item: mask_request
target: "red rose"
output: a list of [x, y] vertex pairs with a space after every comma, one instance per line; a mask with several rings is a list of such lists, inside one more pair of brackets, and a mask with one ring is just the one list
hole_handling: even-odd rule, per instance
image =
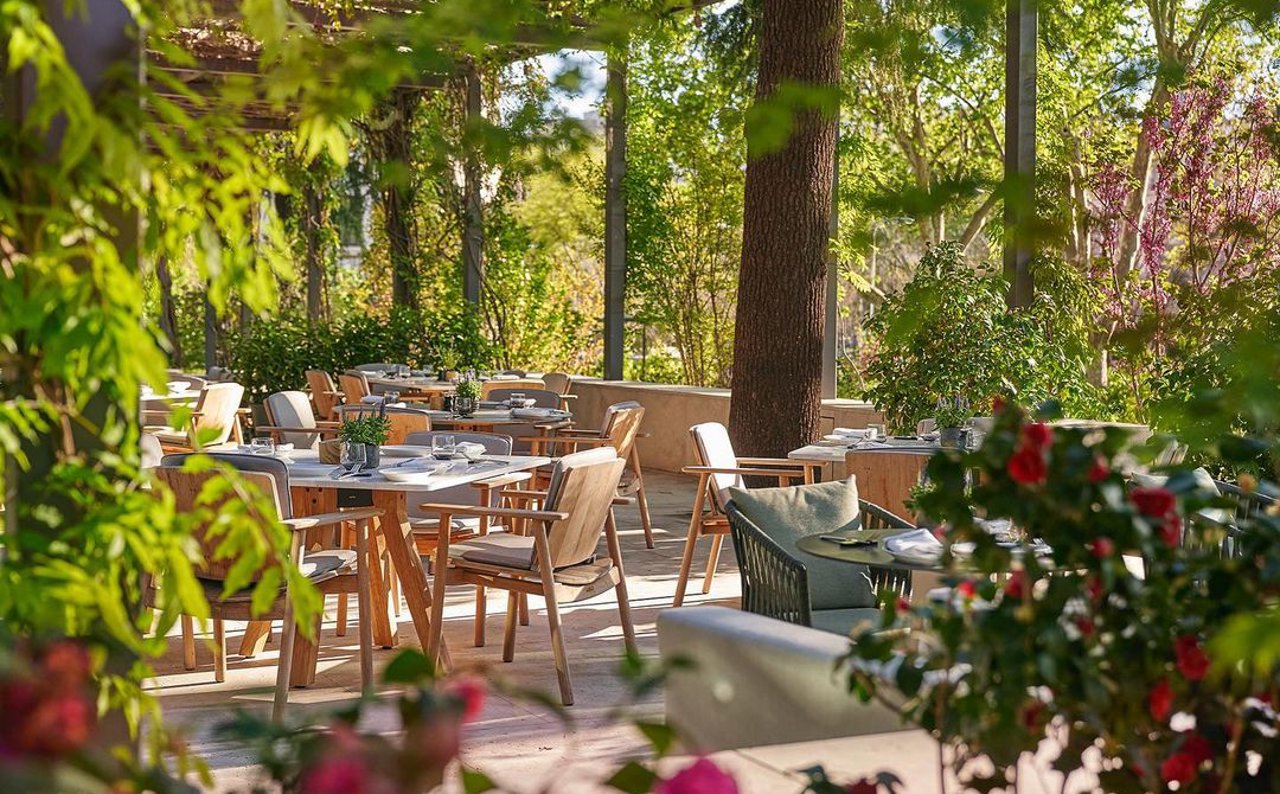
[[445, 688], [447, 692], [460, 701], [463, 707], [463, 722], [471, 722], [478, 718], [483, 710], [487, 693], [487, 685], [484, 679], [473, 675], [466, 675], [452, 679], [447, 683]]
[[1042, 451], [1051, 444], [1053, 431], [1050, 426], [1042, 422], [1023, 425], [1022, 434], [1023, 446]]
[[1111, 470], [1106, 460], [1101, 457], [1095, 457], [1087, 475], [1089, 482], [1096, 484], [1105, 480], [1111, 475]]
[[992, 411], [993, 415], [999, 415], [1006, 409], [1006, 402], [1003, 397], [996, 395], [992, 401]]
[[964, 580], [957, 584], [955, 589], [960, 595], [966, 599], [971, 600], [975, 598], [977, 594], [976, 586], [974, 582], [970, 580]]
[[1026, 579], [1023, 570], [1015, 570], [1009, 577], [1005, 584], [1004, 590], [1007, 598], [1022, 599], [1026, 591]]
[[1163, 678], [1150, 691], [1148, 697], [1148, 705], [1149, 713], [1156, 722], [1163, 723], [1168, 717], [1172, 709], [1173, 695], [1171, 685], [1167, 679]]
[[905, 597], [899, 597], [895, 603], [895, 611], [900, 613], [910, 611], [910, 603]]
[[1076, 625], [1082, 636], [1086, 638], [1092, 637], [1095, 633], [1096, 629], [1094, 622], [1088, 617], [1077, 619]]
[[1037, 700], [1025, 705], [1022, 709], [1020, 715], [1020, 722], [1023, 728], [1030, 733], [1034, 733], [1038, 731], [1042, 728], [1042, 719], [1044, 714], [1045, 708], [1044, 704]]
[[1173, 513], [1176, 507], [1176, 498], [1172, 492], [1163, 487], [1139, 487], [1133, 489], [1129, 495], [1131, 501], [1142, 515], [1154, 518], [1164, 518]]
[[862, 779], [849, 783], [844, 786], [844, 790], [846, 794], [876, 794], [878, 787], [876, 781], [870, 778], [862, 778]]
[[97, 715], [88, 699], [77, 693], [62, 693], [42, 698], [32, 711], [27, 714], [21, 724], [19, 740], [21, 746], [29, 752], [45, 755], [60, 755], [73, 751], [88, 741]]
[[1175, 514], [1167, 517], [1160, 527], [1159, 532], [1162, 541], [1170, 548], [1175, 548], [1181, 543], [1182, 529], [1181, 518]]
[[1093, 575], [1089, 575], [1086, 579], [1086, 590], [1094, 603], [1101, 601], [1106, 595], [1103, 583], [1100, 577]]
[[1197, 765], [1212, 760], [1214, 753], [1211, 743], [1203, 736], [1199, 734], [1191, 734], [1186, 737], [1180, 752], [1190, 757]]
[[1014, 482], [1025, 485], [1038, 485], [1045, 482], [1047, 474], [1047, 467], [1043, 454], [1038, 450], [1029, 446], [1022, 446], [1010, 458], [1007, 465], [1007, 470], [1010, 477]]
[[1175, 652], [1177, 669], [1189, 680], [1198, 681], [1204, 678], [1209, 668], [1209, 658], [1201, 647], [1197, 638], [1190, 635], [1185, 635], [1175, 640]]
[[739, 790], [733, 777], [707, 758], [701, 757], [692, 764], [668, 779], [659, 781], [653, 790], [655, 794], [738, 794]]
[[1186, 784], [1195, 778], [1198, 765], [1189, 755], [1180, 752], [1172, 755], [1164, 761], [1161, 767], [1161, 775], [1165, 782], [1172, 783]]
[[1091, 548], [1094, 558], [1103, 559], [1112, 556], [1115, 550], [1114, 542], [1110, 538], [1104, 537], [1100, 537], [1094, 541]]

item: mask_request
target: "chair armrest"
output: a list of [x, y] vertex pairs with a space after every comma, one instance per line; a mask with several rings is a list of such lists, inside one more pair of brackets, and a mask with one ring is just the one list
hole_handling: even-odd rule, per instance
[[578, 395], [572, 394], [561, 394], [563, 395], [558, 395], [559, 399], [563, 401], [568, 400], [576, 400], [578, 397]]
[[633, 497], [615, 496], [612, 502], [613, 505], [617, 506], [634, 504], [637, 500]]
[[322, 420], [318, 420], [316, 424], [317, 429], [333, 429], [337, 430], [341, 428], [342, 423], [334, 421]]
[[483, 490], [527, 481], [532, 478], [532, 473], [527, 472], [514, 472], [487, 480], [479, 481], [471, 483], [471, 487]]
[[253, 430], [275, 433], [279, 432], [333, 434], [339, 431], [340, 427], [335, 423], [317, 423], [316, 427], [279, 426], [269, 425], [256, 425]]
[[346, 521], [354, 521], [370, 519], [382, 516], [383, 510], [375, 508], [359, 508], [346, 511], [339, 511], [283, 520], [283, 523], [293, 531], [307, 530], [319, 527], [336, 525]]
[[522, 499], [546, 499], [548, 491], [538, 490], [506, 489], [499, 494], [505, 497], [510, 497]]
[[602, 431], [577, 428], [567, 428], [559, 431], [562, 436], [569, 437], [602, 437]]
[[782, 458], [737, 457], [737, 461], [739, 465], [745, 466], [760, 467], [764, 466], [773, 467], [810, 468], [821, 468], [826, 464], [819, 461], [797, 460]]
[[686, 466], [681, 469], [682, 473], [694, 475], [709, 474], [729, 474], [752, 475], [775, 477], [783, 476], [796, 477], [802, 476], [800, 472], [787, 472], [774, 468], [720, 467], [696, 466]]
[[425, 503], [420, 505], [421, 510], [451, 515], [501, 517], [542, 521], [564, 520], [570, 517], [568, 513], [556, 511], [498, 508], [440, 503]]
[[[143, 417], [149, 414], [163, 419], [172, 416], [175, 410], [169, 409], [144, 409], [140, 412]], [[203, 412], [192, 410], [186, 410], [187, 416], [192, 419], [204, 416]], [[180, 404], [174, 407], [182, 407]]]

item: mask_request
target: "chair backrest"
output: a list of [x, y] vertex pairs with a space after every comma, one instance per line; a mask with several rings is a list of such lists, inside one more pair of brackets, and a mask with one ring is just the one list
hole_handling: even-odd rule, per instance
[[387, 363], [370, 363], [356, 366], [354, 369], [362, 372], [375, 374], [391, 372], [405, 365], [401, 364]]
[[[197, 414], [193, 423], [196, 437], [190, 439], [194, 448], [199, 437], [201, 444], [209, 447], [227, 443], [236, 427], [238, 420], [237, 414], [242, 401], [245, 389], [239, 383], [212, 383], [203, 389], [195, 409]], [[211, 432], [213, 434], [207, 439], [203, 437]]]
[[366, 373], [359, 370], [348, 370], [339, 376], [339, 384], [347, 405], [358, 405], [363, 398], [370, 395], [370, 388]]
[[[315, 428], [317, 424], [309, 398], [305, 393], [298, 391], [285, 391], [272, 394], [266, 398], [264, 405], [270, 425], [280, 427]], [[315, 449], [320, 439], [320, 434], [316, 432], [300, 432], [298, 433], [281, 433], [282, 442], [294, 444], [297, 449]]]
[[523, 394], [525, 398], [534, 400], [535, 407], [556, 409], [560, 408], [560, 395], [550, 390], [542, 389], [498, 388], [494, 388], [489, 392], [488, 399], [500, 402], [508, 400], [514, 394], [519, 393]]
[[505, 390], [524, 391], [539, 390], [544, 388], [543, 380], [504, 378], [488, 380], [482, 383], [482, 399], [492, 399], [491, 394], [497, 390]]
[[565, 512], [570, 517], [552, 522], [548, 533], [552, 563], [557, 568], [585, 562], [594, 556], [619, 484], [625, 463], [610, 446], [568, 454], [557, 460], [550, 479], [545, 506], [547, 510]]
[[[512, 451], [512, 440], [510, 436], [485, 433], [441, 431], [411, 433], [403, 443], [409, 445], [430, 447], [434, 437], [442, 435], [452, 436], [457, 443], [471, 442], [483, 444], [487, 455], [510, 455]], [[430, 502], [448, 504], [478, 505], [481, 490], [468, 484], [430, 492]], [[407, 501], [409, 517], [414, 518], [428, 517], [417, 504], [423, 500], [411, 498]], [[500, 488], [490, 488], [490, 506], [498, 506]]]
[[572, 384], [572, 380], [571, 376], [565, 373], [557, 372], [543, 374], [543, 381], [546, 389], [559, 395], [565, 395], [569, 393]]
[[[397, 445], [405, 444], [409, 435], [427, 432], [431, 430], [430, 412], [425, 409], [404, 407], [386, 406], [385, 415], [389, 423], [388, 444]], [[347, 421], [351, 419], [377, 414], [382, 407], [378, 405], [363, 405], [358, 404], [338, 406], [340, 421]]]
[[[291, 517], [287, 470], [284, 463], [276, 459], [250, 455], [214, 453], [210, 456], [236, 467], [241, 478], [264, 495], [271, 506], [270, 512], [259, 516], [264, 523]], [[188, 454], [167, 455], [155, 470], [156, 477], [172, 491], [178, 512], [193, 512], [199, 507], [210, 508], [211, 523], [219, 520], [221, 506], [239, 498], [236, 489], [226, 488], [222, 498], [200, 506], [199, 497], [206, 483], [228, 476], [224, 471], [185, 472], [182, 467]], [[194, 536], [202, 551], [203, 561], [198, 574], [202, 579], [223, 580], [237, 563], [238, 557], [218, 559], [216, 551], [223, 541], [222, 534], [209, 535], [207, 524], [196, 529]]]
[[[694, 425], [690, 430], [699, 464], [706, 467], [731, 469], [738, 467], [737, 458], [726, 428], [718, 422], [708, 422]], [[732, 487], [744, 487], [743, 478], [738, 474], [723, 473], [711, 475], [708, 482], [712, 493], [714, 505], [719, 513], [724, 514], [729, 500], [728, 489]]]
[[168, 382], [183, 382], [188, 390], [195, 391], [201, 390], [207, 386], [209, 382], [206, 378], [188, 374], [176, 369], [171, 369], [166, 372]]
[[335, 393], [337, 389], [329, 373], [322, 370], [306, 370], [306, 376], [307, 384], [311, 394], [316, 416], [321, 419], [329, 419], [333, 414], [333, 408], [339, 402]]
[[644, 407], [637, 402], [628, 401], [611, 405], [607, 408], [602, 426], [602, 434], [608, 438], [612, 447], [617, 450], [618, 456], [625, 460], [629, 457], [633, 445], [638, 435], [645, 411]]

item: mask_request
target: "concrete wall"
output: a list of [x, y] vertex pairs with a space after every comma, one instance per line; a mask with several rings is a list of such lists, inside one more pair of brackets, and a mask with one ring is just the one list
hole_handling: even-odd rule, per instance
[[[572, 407], [578, 425], [587, 428], [598, 428], [607, 406], [618, 402], [637, 401], [647, 409], [642, 430], [650, 437], [639, 439], [638, 446], [642, 466], [676, 473], [684, 466], [696, 463], [688, 429], [695, 424], [712, 421], [728, 424], [730, 391], [726, 389], [575, 378], [571, 391], [577, 397]], [[882, 416], [867, 403], [848, 400], [827, 400], [822, 405], [822, 432], [827, 433], [834, 427], [864, 427], [869, 423], [882, 422]]]

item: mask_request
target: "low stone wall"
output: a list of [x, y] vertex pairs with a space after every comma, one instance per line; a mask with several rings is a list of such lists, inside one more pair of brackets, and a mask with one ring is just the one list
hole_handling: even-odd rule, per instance
[[[610, 381], [575, 377], [571, 391], [577, 397], [572, 407], [578, 425], [588, 428], [598, 428], [607, 406], [618, 402], [637, 401], [646, 408], [643, 430], [649, 436], [639, 440], [638, 447], [642, 466], [677, 473], [683, 466], [695, 464], [694, 449], [687, 430], [694, 424], [713, 421], [728, 424], [731, 390], [627, 381]], [[868, 403], [849, 400], [825, 400], [822, 406], [821, 432], [827, 433], [834, 427], [864, 427], [869, 423], [882, 422], [882, 416]]]

